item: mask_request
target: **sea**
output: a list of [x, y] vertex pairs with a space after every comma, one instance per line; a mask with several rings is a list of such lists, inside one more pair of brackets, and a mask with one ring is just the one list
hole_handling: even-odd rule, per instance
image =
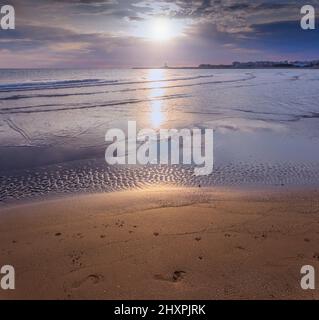
[[[1, 69], [0, 74], [0, 201], [4, 203], [12, 201], [67, 194], [95, 192], [106, 192], [164, 184], [180, 185], [197, 187], [214, 186], [271, 186], [280, 188], [286, 186], [319, 186], [319, 69], [215, 69], [83, 69], [79, 70], [63, 69]], [[136, 121], [138, 128], [169, 129], [214, 129], [214, 168], [212, 173], [206, 176], [194, 176], [192, 165], [108, 165], [104, 158], [107, 145], [105, 135], [108, 130], [114, 128], [126, 130], [128, 121]]]

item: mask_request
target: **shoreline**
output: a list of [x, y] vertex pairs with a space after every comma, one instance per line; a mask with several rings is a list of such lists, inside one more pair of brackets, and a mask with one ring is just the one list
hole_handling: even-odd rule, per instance
[[261, 188], [292, 189], [298, 188], [303, 189], [319, 188], [319, 163], [305, 162], [296, 163], [272, 162], [258, 162], [244, 163], [238, 162], [221, 164], [217, 163], [212, 174], [207, 176], [193, 176], [194, 166], [170, 165], [132, 165], [106, 166], [104, 159], [91, 159], [83, 161], [75, 161], [13, 172], [0, 174], [0, 206], [13, 203], [36, 201], [44, 199], [87, 194], [103, 192], [111, 193], [115, 191], [141, 189], [163, 184], [169, 186], [195, 188], [199, 186], [210, 188], [233, 188], [246, 189]]
[[16, 289], [10, 292], [0, 291], [0, 299], [304, 299], [319, 299], [319, 292], [315, 290], [305, 291], [300, 288], [300, 269], [302, 265], [310, 264], [319, 269], [318, 249], [316, 245], [319, 239], [318, 227], [319, 193], [318, 189], [279, 190], [272, 188], [249, 190], [241, 188], [195, 188], [159, 186], [136, 190], [75, 196], [20, 205], [0, 209], [0, 248], [2, 255], [2, 263], [11, 264], [16, 268]]
[[249, 194], [250, 193], [257, 193], [261, 194], [268, 193], [272, 195], [279, 194], [294, 194], [303, 193], [307, 191], [312, 192], [319, 192], [319, 185], [302, 184], [300, 185], [282, 185], [278, 184], [274, 185], [260, 184], [225, 185], [209, 185], [197, 186], [184, 184], [154, 183], [156, 184], [146, 185], [147, 184], [127, 188], [125, 189], [105, 190], [95, 191], [97, 190], [82, 191], [67, 193], [65, 192], [40, 195], [32, 197], [27, 197], [23, 199], [13, 199], [2, 201], [0, 201], [0, 215], [2, 209], [7, 209], [32, 205], [41, 205], [50, 202], [63, 201], [86, 197], [103, 195], [122, 194], [130, 192], [147, 192], [150, 190], [158, 188], [174, 189], [193, 190], [200, 192], [205, 192], [214, 190], [220, 192], [237, 192]]

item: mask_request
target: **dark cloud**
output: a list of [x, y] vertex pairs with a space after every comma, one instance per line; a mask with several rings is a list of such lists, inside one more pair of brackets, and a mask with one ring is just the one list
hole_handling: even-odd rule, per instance
[[130, 16], [127, 18], [131, 21], [143, 21], [146, 19], [141, 17], [135, 16]]
[[319, 29], [305, 31], [300, 28], [299, 21], [286, 21], [284, 22], [278, 22], [266, 24], [261, 24], [253, 26], [253, 31], [251, 34], [251, 40], [249, 44], [250, 47], [256, 47], [265, 50], [271, 50], [276, 51], [279, 53], [295, 53], [299, 55], [302, 53], [306, 54], [317, 55], [319, 56]]

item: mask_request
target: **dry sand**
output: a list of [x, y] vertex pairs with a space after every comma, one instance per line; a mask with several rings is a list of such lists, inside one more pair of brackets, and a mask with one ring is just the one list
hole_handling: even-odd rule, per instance
[[319, 289], [305, 291], [300, 288], [300, 267], [311, 263], [319, 273], [319, 191], [309, 190], [292, 190], [288, 191], [190, 188], [156, 187], [142, 190], [78, 196], [68, 198], [0, 208], [0, 265], [11, 264], [16, 268], [16, 291], [0, 291], [0, 299], [225, 299], [288, 299], [295, 298], [310, 299], [319, 298]]

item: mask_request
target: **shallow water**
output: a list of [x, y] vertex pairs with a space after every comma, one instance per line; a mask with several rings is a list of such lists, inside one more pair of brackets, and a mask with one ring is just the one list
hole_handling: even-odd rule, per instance
[[[319, 70], [281, 70], [0, 70], [0, 200], [27, 198], [31, 196], [73, 192], [108, 191], [157, 183], [168, 183], [194, 185], [319, 185]], [[191, 167], [183, 166], [109, 167], [103, 160], [106, 144], [103, 137], [109, 128], [127, 128], [127, 120], [135, 120], [140, 128], [213, 128], [215, 145], [214, 152], [215, 167], [211, 176], [194, 178]]]

